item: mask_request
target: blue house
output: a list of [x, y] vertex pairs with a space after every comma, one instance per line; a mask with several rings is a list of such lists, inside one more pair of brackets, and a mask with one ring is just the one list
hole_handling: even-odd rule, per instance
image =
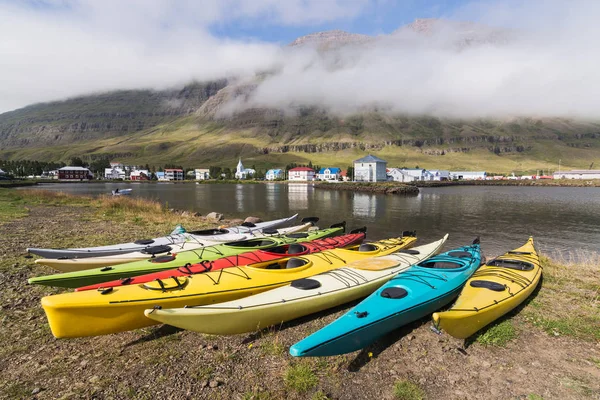
[[265, 180], [271, 181], [279, 179], [284, 179], [284, 171], [281, 169], [271, 169], [269, 170], [268, 170], [265, 176]]
[[336, 181], [340, 180], [342, 170], [339, 168], [328, 167], [330, 168], [321, 168], [318, 173], [317, 176], [318, 179], [324, 181]]

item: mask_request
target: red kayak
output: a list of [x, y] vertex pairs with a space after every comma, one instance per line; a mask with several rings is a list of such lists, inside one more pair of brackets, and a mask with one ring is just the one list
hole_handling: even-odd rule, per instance
[[75, 289], [76, 291], [95, 290], [102, 288], [117, 287], [117, 286], [141, 284], [152, 281], [192, 275], [232, 267], [279, 260], [288, 257], [305, 255], [335, 248], [343, 248], [360, 245], [366, 236], [366, 227], [355, 230], [348, 234], [340, 236], [321, 239], [310, 242], [287, 244], [264, 250], [257, 250], [215, 260], [192, 264], [187, 264], [179, 268], [133, 277], [86, 286]]

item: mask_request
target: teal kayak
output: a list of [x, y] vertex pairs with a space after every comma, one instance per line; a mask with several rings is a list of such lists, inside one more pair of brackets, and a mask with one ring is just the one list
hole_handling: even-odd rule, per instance
[[459, 248], [437, 255], [410, 268], [399, 274], [340, 318], [299, 342], [290, 347], [290, 354], [297, 357], [312, 356], [330, 356], [343, 354], [362, 349], [384, 335], [400, 327], [423, 317], [450, 303], [459, 293], [466, 282], [481, 264], [482, 260], [478, 239], [472, 245]]
[[212, 261], [224, 257], [233, 256], [250, 251], [262, 249], [267, 249], [281, 245], [304, 242], [341, 235], [345, 230], [345, 223], [332, 225], [331, 228], [306, 232], [298, 232], [276, 237], [266, 237], [221, 244], [159, 256], [149, 259], [100, 268], [29, 278], [29, 283], [56, 287], [75, 288], [162, 271], [182, 267], [187, 264], [193, 264], [205, 261]]

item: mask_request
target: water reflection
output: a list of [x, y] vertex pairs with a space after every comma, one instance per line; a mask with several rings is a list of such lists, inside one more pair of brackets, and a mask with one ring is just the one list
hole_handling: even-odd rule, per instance
[[169, 208], [190, 209], [205, 214], [212, 211], [222, 212], [228, 218], [242, 218], [252, 214], [264, 219], [279, 218], [298, 212], [300, 217], [319, 216], [321, 227], [346, 220], [349, 228], [368, 226], [368, 239], [378, 239], [397, 235], [404, 230], [417, 230], [421, 243], [439, 238], [446, 233], [450, 233], [449, 247], [469, 243], [480, 234], [484, 251], [489, 255], [496, 255], [523, 243], [529, 235], [534, 235], [538, 248], [549, 253], [569, 253], [578, 250], [597, 251], [600, 240], [600, 188], [483, 187], [424, 188], [419, 195], [411, 197], [315, 189], [307, 184], [284, 185], [280, 184], [225, 185], [100, 183], [82, 184], [69, 184], [40, 185], [45, 189], [86, 194], [107, 194], [116, 188], [134, 187], [133, 196], [156, 199], [168, 204]]
[[309, 205], [309, 184], [288, 184], [288, 201], [290, 209], [300, 210], [304, 210], [308, 209]]

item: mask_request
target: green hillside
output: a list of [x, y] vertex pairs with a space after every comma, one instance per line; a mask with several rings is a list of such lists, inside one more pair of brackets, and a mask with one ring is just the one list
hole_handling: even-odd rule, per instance
[[219, 116], [218, 111], [225, 101], [226, 82], [194, 83], [179, 90], [157, 91], [123, 91], [82, 97], [65, 101], [35, 105], [0, 115], [0, 158], [17, 160], [66, 161], [75, 156], [91, 161], [102, 158], [136, 164], [164, 165], [176, 163], [186, 167], [235, 166], [239, 157], [247, 164], [263, 168], [286, 165], [291, 162], [344, 166], [369, 152], [387, 160], [390, 166], [399, 166], [452, 169], [475, 169], [496, 172], [532, 172], [555, 169], [560, 159], [564, 168], [586, 168], [593, 162], [600, 163], [600, 122], [559, 119], [455, 120], [428, 117], [391, 116], [374, 112], [346, 117], [337, 117], [313, 108], [298, 108], [296, 117], [289, 117], [276, 110], [251, 109], [226, 117]]

